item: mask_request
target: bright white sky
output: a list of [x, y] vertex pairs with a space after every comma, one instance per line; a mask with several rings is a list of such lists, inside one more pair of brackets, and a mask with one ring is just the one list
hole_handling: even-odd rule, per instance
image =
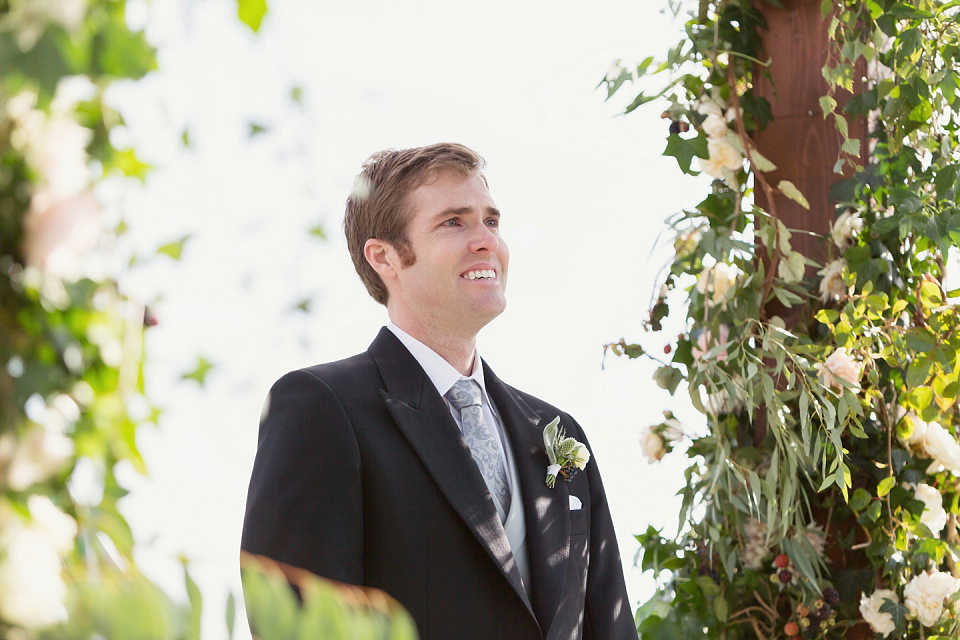
[[[703, 197], [707, 182], [681, 177], [674, 160], [662, 157], [666, 124], [655, 105], [623, 118], [595, 87], [616, 57], [632, 63], [648, 55], [662, 56], [679, 38], [678, 27], [658, 11], [665, 1], [564, 3], [491, 1], [480, 4], [375, 0], [275, 0], [258, 38], [235, 20], [235, 2], [223, 0], [153, 2], [142, 13], [131, 0], [131, 21], [151, 13], [149, 34], [160, 46], [160, 72], [116, 96], [143, 157], [157, 167], [143, 190], [131, 189], [122, 196], [132, 230], [127, 241], [143, 252], [192, 232], [180, 264], [160, 256], [129, 276], [125, 286], [147, 299], [164, 298], [153, 307], [161, 324], [148, 332], [149, 396], [165, 410], [160, 431], [144, 428], [140, 440], [152, 478], [129, 478], [134, 490], [124, 507], [140, 541], [140, 566], [174, 593], [183, 593], [176, 556], [185, 552], [206, 595], [205, 638], [224, 638], [223, 605], [227, 588], [239, 593], [237, 559], [246, 488], [255, 451], [260, 407], [271, 382], [291, 369], [364, 351], [387, 316], [367, 295], [354, 272], [339, 227], [344, 201], [362, 161], [374, 151], [448, 140], [464, 142], [486, 156], [491, 193], [503, 213], [502, 232], [511, 248], [509, 309], [480, 335], [479, 351], [503, 379], [573, 413], [588, 432], [608, 491], [634, 606], [651, 594], [652, 580], [632, 567], [637, 545], [632, 536], [651, 525], [675, 531], [683, 458], [648, 466], [637, 443], [640, 427], [662, 421], [661, 410], [671, 408], [695, 429], [703, 418], [652, 383], [653, 364], [609, 358], [602, 371], [602, 345], [627, 336], [659, 352], [665, 338], [644, 336], [641, 327], [666, 251], [650, 252], [667, 216]], [[201, 354], [216, 364], [204, 388], [177, 379]], [[271, 126], [269, 134], [247, 139], [247, 123], [252, 120]], [[304, 88], [304, 108], [292, 106], [287, 96], [293, 83]], [[307, 230], [319, 222], [329, 232], [327, 243], [307, 235]], [[193, 149], [178, 148], [180, 130], [189, 126]], [[310, 315], [290, 309], [306, 296], [313, 300]], [[241, 618], [237, 637], [250, 637]]]

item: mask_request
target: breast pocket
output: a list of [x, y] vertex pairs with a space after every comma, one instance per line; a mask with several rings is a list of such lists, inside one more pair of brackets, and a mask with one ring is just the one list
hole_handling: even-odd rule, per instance
[[570, 510], [570, 535], [573, 536], [586, 534], [589, 529], [589, 514], [584, 505], [579, 509]]

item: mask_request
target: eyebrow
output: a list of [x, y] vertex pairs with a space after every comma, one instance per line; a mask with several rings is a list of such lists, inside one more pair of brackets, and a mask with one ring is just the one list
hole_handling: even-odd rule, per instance
[[[438, 219], [451, 216], [460, 216], [467, 215], [473, 212], [475, 208], [469, 207], [450, 207], [436, 214], [434, 217]], [[487, 207], [485, 210], [486, 215], [494, 216], [498, 218], [501, 217], [500, 211], [494, 207]]]

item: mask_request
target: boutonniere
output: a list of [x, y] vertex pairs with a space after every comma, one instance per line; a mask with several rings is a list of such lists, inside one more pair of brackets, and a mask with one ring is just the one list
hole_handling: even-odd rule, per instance
[[590, 458], [590, 454], [585, 445], [572, 438], [566, 437], [563, 429], [559, 425], [559, 415], [543, 429], [543, 438], [550, 464], [547, 469], [546, 484], [549, 488], [553, 488], [558, 475], [566, 481], [571, 480], [577, 472], [585, 467]]

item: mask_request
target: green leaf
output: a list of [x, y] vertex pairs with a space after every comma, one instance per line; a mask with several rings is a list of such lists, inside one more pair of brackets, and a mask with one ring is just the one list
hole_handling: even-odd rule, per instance
[[201, 635], [202, 605], [202, 596], [198, 587], [190, 575], [187, 566], [186, 558], [180, 558], [183, 568], [185, 584], [190, 607], [187, 618], [186, 638], [189, 640], [199, 640]]
[[226, 606], [226, 623], [228, 634], [228, 640], [232, 640], [234, 634], [234, 630], [236, 619], [236, 604], [234, 595], [231, 591], [228, 595]]
[[681, 171], [687, 174], [693, 174], [690, 168], [691, 160], [695, 157], [708, 158], [707, 143], [706, 138], [702, 133], [696, 137], [691, 139], [685, 139], [677, 134], [671, 134], [668, 138], [666, 147], [662, 155], [667, 156], [671, 156], [675, 158]]
[[266, 0], [238, 0], [238, 18], [254, 32], [258, 32], [260, 28], [262, 21], [267, 11], [267, 4]]
[[108, 174], [114, 171], [119, 171], [125, 176], [139, 179], [144, 184], [147, 175], [152, 168], [152, 166], [139, 160], [133, 148], [124, 150], [117, 151], [110, 155], [109, 159], [104, 165], [104, 173]]
[[835, 99], [828, 95], [826, 96], [821, 96], [819, 100], [821, 109], [825, 118], [836, 109], [837, 103]]
[[317, 224], [309, 229], [308, 232], [310, 235], [315, 237], [321, 240], [327, 240], [327, 236], [324, 228], [322, 224]]
[[861, 511], [869, 505], [872, 499], [869, 493], [865, 489], [859, 488], [854, 491], [849, 504], [852, 509], [856, 511]]
[[254, 122], [248, 122], [248, 138], [253, 138], [259, 135], [267, 133], [270, 129], [268, 125], [260, 123]]
[[166, 255], [177, 261], [180, 260], [185, 243], [190, 239], [190, 235], [186, 235], [181, 238], [173, 242], [162, 245], [156, 249], [157, 253]]
[[729, 606], [722, 594], [715, 597], [713, 603], [714, 612], [718, 620], [722, 623], [727, 621], [729, 614]]
[[936, 338], [930, 330], [925, 328], [912, 328], [905, 335], [905, 339], [907, 347], [915, 351], [926, 353], [932, 351], [936, 343]]
[[796, 202], [809, 211], [810, 206], [807, 200], [791, 181], [786, 180], [782, 180], [778, 183], [777, 187], [785, 196]]
[[202, 387], [205, 383], [205, 378], [208, 373], [215, 365], [201, 355], [197, 359], [196, 367], [190, 372], [182, 374], [180, 380], [194, 380]]
[[889, 492], [896, 484], [896, 476], [889, 476], [880, 481], [877, 488], [877, 493], [878, 497], [882, 498], [886, 496]]

